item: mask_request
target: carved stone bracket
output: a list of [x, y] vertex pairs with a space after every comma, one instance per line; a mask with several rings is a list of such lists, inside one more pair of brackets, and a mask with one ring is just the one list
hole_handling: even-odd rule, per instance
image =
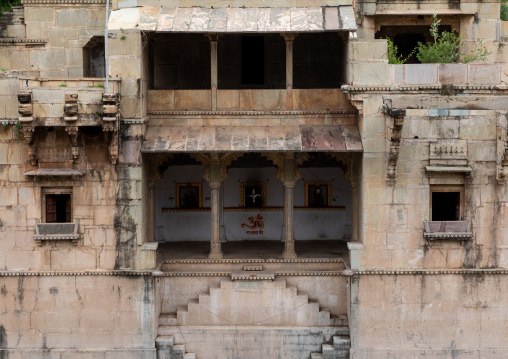
[[32, 97], [32, 93], [30, 92], [22, 92], [18, 94], [18, 102], [19, 100], [18, 109], [18, 113], [20, 114], [19, 121], [22, 123], [29, 123], [33, 121], [33, 112]]
[[117, 163], [119, 153], [118, 146], [118, 131], [114, 131], [112, 135], [112, 138], [110, 143], [109, 150], [110, 160], [113, 165]]
[[72, 145], [72, 154], [73, 162], [76, 163], [79, 156], [79, 150], [78, 143], [77, 139], [78, 139], [79, 130], [77, 126], [67, 126], [65, 129], [69, 136], [70, 136]]
[[112, 164], [116, 164], [118, 159], [119, 152], [118, 145], [119, 114], [119, 98], [118, 94], [103, 94], [102, 99], [103, 100], [102, 123], [103, 131], [112, 133], [112, 135], [109, 147], [110, 160]]
[[29, 146], [28, 152], [30, 160], [31, 165], [35, 166], [37, 164], [36, 149], [34, 144], [35, 136], [35, 128], [32, 123], [33, 123], [33, 108], [32, 101], [33, 97], [31, 92], [22, 92], [18, 94], [18, 99], [19, 103], [18, 108], [18, 112], [20, 115], [19, 120], [22, 125], [22, 130], [25, 140]]
[[402, 130], [403, 126], [404, 117], [406, 116], [406, 109], [387, 109], [387, 114], [392, 117], [393, 121], [392, 127], [390, 130], [390, 149], [388, 159], [387, 175], [387, 179], [392, 181], [395, 180], [400, 147], [401, 135]]
[[66, 94], [65, 96], [64, 113], [64, 120], [70, 122], [77, 121], [78, 119], [78, 94]]

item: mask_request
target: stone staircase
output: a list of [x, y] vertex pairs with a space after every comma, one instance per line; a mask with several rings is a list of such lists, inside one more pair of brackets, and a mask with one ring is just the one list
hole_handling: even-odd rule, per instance
[[333, 344], [322, 344], [322, 353], [311, 353], [311, 359], [350, 359], [350, 336], [333, 336]]
[[184, 345], [178, 344], [174, 344], [176, 331], [176, 313], [167, 313], [165, 314], [161, 314], [159, 318], [159, 324], [156, 341], [157, 359], [195, 359], [197, 358], [195, 353], [186, 353]]
[[328, 308], [321, 308], [318, 301], [309, 300], [308, 295], [302, 292], [298, 292], [296, 287], [286, 287], [286, 280], [266, 281], [256, 281], [236, 282], [224, 280], [220, 282], [220, 287], [211, 287], [208, 293], [199, 295], [198, 300], [190, 300], [186, 307], [179, 307], [176, 314], [177, 326], [192, 325], [265, 325], [317, 327], [347, 327], [347, 317], [343, 315], [332, 315]]
[[[349, 359], [349, 332], [347, 315], [332, 315], [329, 309], [321, 307], [318, 301], [310, 299], [307, 293], [299, 292], [295, 286], [287, 286], [286, 279], [271, 280], [235, 281], [223, 280], [209, 287], [208, 293], [201, 293], [195, 300], [188, 300], [187, 305], [177, 306], [173, 313], [161, 313], [159, 320], [158, 334], [156, 346], [158, 359], [188, 359], [195, 358], [197, 353], [201, 359], [215, 358], [234, 359], [257, 359], [263, 357], [276, 357], [282, 355], [286, 358], [302, 358]], [[173, 343], [188, 343], [187, 350], [195, 350], [196, 354], [185, 353], [184, 346]]]

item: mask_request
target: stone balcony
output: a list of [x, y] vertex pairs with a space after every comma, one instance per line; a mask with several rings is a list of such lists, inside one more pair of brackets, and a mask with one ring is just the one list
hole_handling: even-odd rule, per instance
[[293, 125], [338, 125], [356, 125], [356, 110], [348, 101], [345, 94], [338, 88], [330, 89], [255, 89], [233, 90], [148, 90], [148, 111], [151, 125], [170, 124], [174, 126], [270, 126]]
[[473, 239], [473, 235], [470, 228], [470, 221], [428, 221], [424, 223], [424, 238], [430, 247], [434, 241], [459, 241], [463, 246], [466, 241]]
[[40, 246], [42, 243], [42, 241], [56, 241], [69, 240], [76, 244], [80, 237], [78, 233], [78, 223], [36, 223], [35, 230], [36, 228], [36, 234], [34, 235], [34, 239]]

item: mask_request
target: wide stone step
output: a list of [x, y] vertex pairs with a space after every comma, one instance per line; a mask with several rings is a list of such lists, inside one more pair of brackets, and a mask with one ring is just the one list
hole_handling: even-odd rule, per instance
[[166, 337], [167, 336], [174, 336], [174, 335], [179, 333], [179, 327], [177, 326], [159, 326], [157, 331], [157, 335]]
[[349, 336], [333, 336], [333, 345], [334, 349], [339, 350], [349, 350], [351, 345], [351, 341]]
[[156, 339], [156, 344], [157, 346], [162, 345], [169, 346], [167, 347], [172, 347], [174, 342], [174, 337], [170, 335], [158, 335], [158, 336]]
[[311, 353], [311, 359], [323, 359], [323, 355], [320, 353]]
[[330, 317], [331, 323], [332, 326], [336, 326], [343, 327], [348, 326], [348, 319], [346, 315], [333, 315], [333, 313]]
[[169, 325], [177, 325], [177, 318], [176, 313], [162, 313], [160, 316], [159, 321], [159, 325], [164, 325], [162, 326]]
[[197, 358], [195, 353], [187, 353], [184, 355], [184, 359], [195, 359]]

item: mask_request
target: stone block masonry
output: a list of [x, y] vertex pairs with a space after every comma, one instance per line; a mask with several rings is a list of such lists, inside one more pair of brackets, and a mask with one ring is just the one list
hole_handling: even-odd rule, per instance
[[0, 295], [4, 304], [0, 310], [2, 320], [0, 325], [1, 341], [0, 357], [40, 358], [53, 357], [65, 358], [88, 357], [127, 358], [137, 359], [142, 358], [151, 359], [155, 357], [154, 343], [155, 339], [153, 327], [155, 308], [153, 278], [142, 274], [121, 275], [110, 273], [94, 275], [82, 273], [59, 275], [55, 273], [27, 273], [19, 275], [11, 275], [5, 272], [0, 272]]

